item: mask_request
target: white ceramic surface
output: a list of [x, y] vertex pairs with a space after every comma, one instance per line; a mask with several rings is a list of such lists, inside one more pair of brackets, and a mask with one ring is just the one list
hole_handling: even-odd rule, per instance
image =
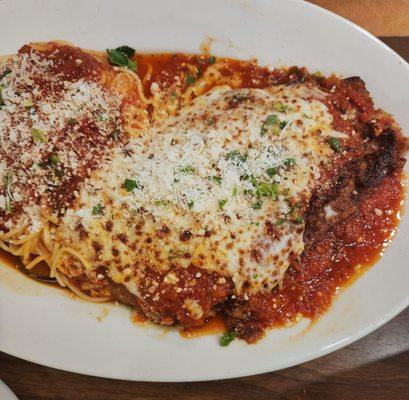
[[[131, 323], [129, 311], [112, 305], [95, 305], [72, 299], [65, 292], [33, 282], [10, 268], [0, 267], [0, 350], [28, 360], [66, 370], [101, 376], [133, 380], [158, 381], [181, 381], [219, 379], [259, 373], [287, 367], [318, 357], [344, 346], [374, 330], [405, 308], [409, 303], [408, 285], [409, 281], [409, 218], [405, 218], [397, 236], [381, 261], [353, 285], [341, 293], [329, 312], [311, 328], [306, 330], [307, 320], [292, 328], [273, 330], [259, 344], [250, 346], [237, 340], [227, 348], [219, 347], [215, 335], [193, 340], [182, 339], [177, 332], [155, 327], [138, 327]], [[409, 132], [409, 68], [407, 63], [382, 43], [358, 27], [317, 7], [300, 1], [260, 0], [251, 1], [213, 0], [132, 1], [32, 0], [19, 1], [3, 0], [0, 4], [0, 54], [14, 53], [24, 42], [64, 39], [87, 48], [101, 49], [128, 43], [140, 51], [174, 51], [197, 52], [206, 35], [215, 38], [211, 49], [215, 54], [243, 58], [258, 57], [261, 62], [273, 65], [302, 65], [325, 73], [336, 72], [343, 75], [359, 75], [365, 80], [377, 104], [395, 115], [405, 132]], [[109, 310], [108, 315], [98, 322], [105, 309]]]
[[18, 399], [10, 389], [4, 382], [0, 380], [0, 399], [3, 400], [18, 400]]

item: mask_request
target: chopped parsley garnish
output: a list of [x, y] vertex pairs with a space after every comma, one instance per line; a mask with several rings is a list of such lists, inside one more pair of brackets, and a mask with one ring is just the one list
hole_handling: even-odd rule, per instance
[[178, 249], [174, 250], [175, 249], [170, 249], [169, 251], [168, 260], [172, 260], [183, 256], [184, 254], [184, 252]]
[[238, 192], [238, 188], [236, 187], [234, 187], [232, 191], [232, 195], [235, 196], [237, 196]]
[[297, 224], [301, 224], [303, 222], [303, 218], [301, 216], [297, 216], [294, 220], [295, 223]]
[[76, 119], [72, 118], [69, 118], [67, 121], [70, 126], [73, 126], [77, 124], [78, 123]]
[[285, 112], [288, 107], [289, 106], [287, 106], [280, 102], [276, 102], [278, 103], [274, 103], [273, 106], [274, 110], [280, 112]]
[[9, 171], [5, 177], [3, 178], [3, 182], [5, 187], [6, 197], [5, 207], [7, 213], [11, 213], [13, 209], [13, 196], [11, 191], [12, 179], [12, 173]]
[[219, 210], [223, 210], [225, 205], [227, 204], [228, 200], [226, 199], [221, 199], [221, 201], [220, 199], [218, 203], [219, 209]]
[[97, 215], [102, 214], [103, 210], [103, 206], [100, 204], [98, 204], [94, 206], [92, 210], [92, 215]]
[[132, 61], [129, 57], [134, 56], [134, 50], [132, 56], [131, 54], [133, 49], [127, 46], [122, 46], [115, 49], [106, 49], [109, 62], [113, 65], [126, 68], [134, 72], [136, 72], [137, 67], [136, 62]]
[[216, 57], [212, 56], [208, 58], [208, 63], [210, 64], [214, 64], [216, 61]]
[[154, 201], [154, 205], [159, 206], [165, 206], [170, 204], [170, 201], [169, 200], [159, 199], [161, 200], [156, 200]]
[[222, 179], [220, 176], [216, 176], [216, 175], [214, 176], [210, 176], [209, 179], [215, 182], [219, 185], [221, 185]]
[[129, 57], [131, 57], [135, 55], [135, 49], [132, 48], [126, 45], [116, 48], [115, 50], [120, 52], [123, 53]]
[[270, 128], [276, 125], [278, 119], [276, 115], [269, 115], [265, 120], [262, 125], [260, 133], [262, 137], [263, 136], [267, 133]]
[[215, 118], [213, 117], [209, 118], [206, 120], [207, 125], [214, 125], [215, 121]]
[[278, 173], [278, 172], [277, 168], [273, 167], [269, 168], [266, 171], [267, 175], [270, 177], [272, 177]]
[[290, 167], [294, 166], [296, 163], [295, 159], [293, 158], [289, 158], [285, 160], [284, 163], [285, 166]]
[[254, 273], [252, 277], [254, 278], [252, 279], [256, 279], [260, 276], [256, 273]]
[[220, 339], [220, 346], [226, 347], [227, 346], [237, 337], [237, 333], [234, 331], [227, 331], [223, 333]]
[[274, 182], [273, 183], [267, 182], [258, 182], [254, 179], [253, 178], [252, 183], [255, 189], [255, 195], [258, 197], [270, 197], [276, 200], [279, 192], [279, 187], [278, 183]]
[[0, 80], [4, 78], [4, 77], [8, 75], [12, 72], [11, 69], [7, 68], [2, 72], [4, 73], [0, 74]]
[[263, 136], [269, 132], [271, 131], [274, 135], [279, 135], [280, 131], [287, 125], [287, 121], [280, 121], [280, 119], [275, 115], [269, 115], [265, 120], [262, 125], [260, 132], [260, 135]]
[[125, 179], [123, 186], [127, 192], [131, 192], [135, 189], [142, 189], [142, 186], [135, 180], [129, 179]]
[[238, 150], [234, 150], [226, 154], [225, 158], [226, 160], [230, 160], [236, 162], [237, 164], [244, 163], [247, 159], [247, 155], [241, 155], [239, 151]]
[[328, 139], [328, 142], [333, 150], [336, 152], [340, 152], [341, 150], [341, 145], [338, 138], [334, 137], [332, 137]]
[[36, 128], [31, 128], [31, 133], [34, 143], [45, 143], [47, 140], [47, 134], [43, 130]]
[[189, 165], [188, 166], [182, 167], [179, 171], [186, 174], [194, 174], [196, 171], [197, 170], [193, 167]]
[[192, 209], [194, 205], [194, 201], [192, 200], [187, 203], [189, 209]]
[[280, 124], [280, 130], [283, 130], [287, 124], [287, 121], [281, 121]]
[[282, 225], [285, 221], [285, 219], [283, 218], [279, 218], [275, 223], [276, 226]]
[[50, 164], [54, 166], [58, 164], [60, 161], [59, 157], [57, 155], [53, 154], [49, 157], [49, 160]]
[[252, 207], [254, 210], [258, 210], [262, 208], [263, 202], [264, 201], [259, 200], [253, 204]]
[[57, 168], [53, 168], [53, 170], [56, 176], [60, 178], [62, 178], [64, 175], [64, 171], [61, 169]]
[[4, 100], [2, 96], [2, 88], [0, 85], [0, 110], [1, 108], [1, 107], [5, 105]]
[[186, 76], [186, 83], [187, 85], [191, 85], [195, 83], [196, 82], [196, 78], [192, 75], [188, 73]]
[[98, 121], [105, 122], [109, 120], [109, 117], [107, 113], [100, 113], [102, 114], [98, 114], [97, 117]]
[[293, 214], [295, 210], [299, 207], [299, 202], [294, 203], [296, 204], [291, 205], [291, 202], [290, 199], [286, 199], [284, 200], [288, 203], [290, 203], [289, 206], [290, 204], [290, 209], [288, 213], [286, 214], [290, 215], [288, 214]]

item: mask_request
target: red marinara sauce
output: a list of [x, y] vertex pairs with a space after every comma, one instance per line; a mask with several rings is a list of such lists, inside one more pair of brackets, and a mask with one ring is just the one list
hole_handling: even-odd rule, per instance
[[[257, 295], [250, 297], [243, 309], [252, 316], [247, 322], [254, 329], [244, 338], [250, 341], [255, 341], [261, 337], [263, 329], [273, 326], [283, 326], [293, 321], [299, 316], [315, 319], [327, 310], [335, 296], [343, 286], [350, 283], [378, 260], [395, 232], [400, 219], [400, 211], [404, 196], [403, 178], [401, 170], [385, 177], [380, 185], [369, 189], [360, 195], [359, 209], [329, 231], [326, 236], [304, 252], [300, 267], [290, 267], [285, 276], [282, 288], [277, 288], [270, 294]], [[209, 55], [194, 56], [179, 54], [162, 54], [160, 55], [136, 55], [135, 59], [138, 63], [138, 74], [143, 81], [145, 94], [149, 97], [151, 83], [156, 81], [163, 89], [179, 81], [182, 87], [189, 85], [189, 79], [197, 79], [211, 65], [216, 61]], [[316, 79], [303, 68], [292, 67], [288, 70], [270, 70], [260, 67], [254, 62], [243, 62], [235, 60], [226, 60], [222, 72], [223, 78], [239, 73], [243, 79], [241, 87], [254, 88], [262, 88], [277, 84], [289, 84], [309, 79]], [[194, 337], [224, 330], [232, 325], [232, 316], [223, 310], [214, 318], [209, 320], [204, 326], [185, 329], [182, 334], [186, 337]], [[343, 99], [349, 97], [353, 99], [360, 110], [363, 124], [369, 120], [373, 111], [373, 105], [360, 93], [351, 92], [346, 95], [335, 91], [331, 96], [338, 107], [347, 108], [349, 104], [342, 104]], [[334, 127], [345, 132], [351, 131], [353, 127], [336, 115], [338, 111], [328, 106], [334, 117]], [[327, 79], [328, 89], [335, 83]], [[357, 145], [356, 153], [360, 151]]]
[[402, 203], [404, 192], [399, 173], [385, 178], [381, 186], [370, 189], [362, 198], [359, 207], [359, 211], [353, 214], [327, 233], [326, 237], [303, 253], [300, 268], [290, 267], [286, 274], [282, 290], [275, 290], [271, 295], [256, 296], [249, 301], [245, 311], [251, 311], [260, 327], [275, 326], [282, 326], [292, 321], [298, 316], [316, 319], [330, 306], [333, 297], [337, 294], [341, 287], [351, 282], [377, 261], [394, 234], [400, 218], [400, 208]]
[[[277, 288], [270, 294], [251, 296], [243, 309], [251, 316], [245, 323], [251, 327], [247, 336], [245, 327], [241, 336], [250, 342], [258, 340], [265, 328], [283, 326], [294, 321], [299, 316], [316, 319], [325, 312], [340, 289], [356, 279], [379, 259], [395, 232], [400, 219], [400, 212], [404, 197], [403, 172], [399, 170], [383, 178], [382, 184], [359, 193], [359, 205], [357, 210], [328, 232], [326, 236], [304, 252], [299, 267], [290, 267], [286, 274], [282, 288]], [[224, 59], [225, 65], [222, 71], [222, 76], [227, 77], [239, 73], [242, 79], [241, 87], [254, 88], [262, 88], [279, 84], [291, 84], [307, 80], [313, 80], [319, 83], [329, 95], [327, 105], [334, 118], [334, 128], [349, 134], [361, 124], [368, 123], [376, 111], [363, 83], [354, 85], [343, 86], [337, 78], [322, 79], [319, 75], [311, 75], [303, 68], [293, 67], [287, 70], [271, 70], [257, 66], [257, 62], [246, 62]], [[213, 58], [206, 55], [194, 56], [179, 54], [166, 54], [162, 55], [141, 55], [137, 57], [140, 78], [147, 77], [144, 81], [146, 94], [150, 95], [150, 83], [155, 82], [165, 89], [178, 81], [183, 87], [187, 75], [202, 74], [208, 66], [214, 62]], [[189, 338], [222, 331], [234, 325], [232, 315], [227, 311], [222, 318], [223, 312], [208, 321], [204, 326], [184, 329], [182, 335]], [[362, 151], [362, 143], [358, 141], [358, 136], [350, 135], [348, 146], [355, 149], [350, 152], [349, 157], [357, 157]], [[359, 112], [358, 120], [353, 124], [341, 118], [341, 114], [347, 111], [354, 106]]]

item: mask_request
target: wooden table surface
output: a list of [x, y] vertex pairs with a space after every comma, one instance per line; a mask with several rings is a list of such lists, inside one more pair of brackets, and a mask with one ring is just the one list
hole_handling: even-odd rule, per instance
[[[21, 400], [75, 400], [79, 399], [94, 400], [176, 399], [250, 399], [263, 399], [320, 400], [324, 399], [339, 400], [385, 400], [400, 400], [409, 399], [409, 308], [387, 324], [367, 337], [334, 353], [304, 364], [277, 372], [237, 379], [198, 383], [163, 384], [130, 382], [91, 377], [57, 370], [37, 365], [0, 353], [0, 379], [4, 380]], [[409, 61], [409, 37], [380, 38]]]

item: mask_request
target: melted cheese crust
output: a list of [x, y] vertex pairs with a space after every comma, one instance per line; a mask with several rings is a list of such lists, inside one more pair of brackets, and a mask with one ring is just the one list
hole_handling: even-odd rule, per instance
[[[165, 275], [173, 269], [194, 266], [233, 279], [237, 293], [271, 290], [282, 278], [289, 265], [297, 261], [303, 250], [304, 212], [313, 189], [319, 180], [321, 168], [331, 162], [334, 152], [328, 144], [328, 138], [344, 135], [331, 129], [332, 118], [322, 100], [326, 94], [313, 86], [305, 85], [279, 86], [267, 90], [218, 87], [197, 98], [177, 115], [162, 122], [155, 122], [142, 139], [130, 139], [126, 145], [116, 147], [113, 157], [87, 180], [74, 207], [68, 210], [57, 232], [57, 237], [66, 245], [75, 248], [90, 261], [90, 265], [106, 268], [109, 277], [118, 283], [124, 284], [131, 293], [139, 295], [138, 287], [145, 277], [146, 267]], [[66, 256], [67, 269], [74, 260]]]

